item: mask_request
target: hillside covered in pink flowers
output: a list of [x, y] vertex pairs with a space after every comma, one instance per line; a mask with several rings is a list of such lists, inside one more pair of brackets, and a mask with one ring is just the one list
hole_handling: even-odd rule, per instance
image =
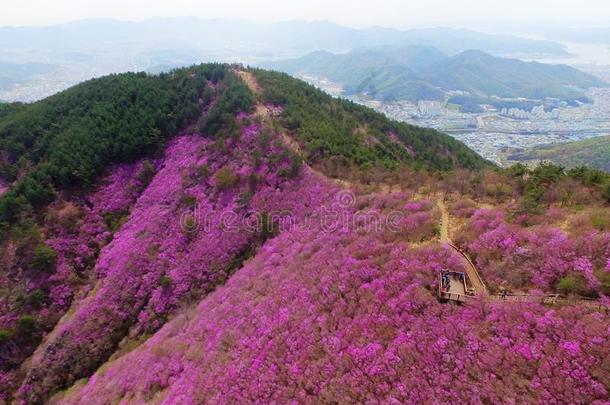
[[[220, 65], [179, 70], [152, 84], [143, 76], [119, 106], [109, 105], [109, 112], [125, 109], [124, 120], [108, 126], [108, 141], [92, 145], [68, 124], [54, 139], [43, 130], [37, 139], [56, 152], [45, 155], [19, 148], [21, 117], [0, 124], [6, 154], [0, 184], [0, 268], [0, 403], [116, 404], [481, 403], [607, 404], [610, 399], [610, 180], [606, 174], [585, 167], [568, 171], [546, 163], [532, 170], [519, 166], [504, 170], [493, 167], [446, 135], [393, 122], [363, 107], [333, 99], [295, 79], [275, 73]], [[439, 271], [467, 272], [467, 256], [487, 286], [460, 305], [438, 300]], [[118, 148], [111, 132], [137, 119], [148, 126], [135, 138], [121, 133], [129, 147]], [[165, 103], [150, 95], [149, 110], [132, 109], [146, 94], [143, 86], [161, 86], [172, 95]], [[112, 119], [94, 114], [92, 119], [103, 127]], [[80, 150], [83, 157], [74, 160], [67, 151]], [[523, 300], [501, 299], [508, 295], [529, 297]], [[168, 121], [153, 118], [161, 110]]]

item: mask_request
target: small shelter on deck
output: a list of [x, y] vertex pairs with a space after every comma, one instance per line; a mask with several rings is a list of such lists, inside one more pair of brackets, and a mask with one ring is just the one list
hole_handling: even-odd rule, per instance
[[451, 301], [456, 302], [465, 302], [467, 297], [473, 295], [472, 288], [468, 287], [466, 274], [463, 272], [458, 272], [447, 270], [441, 270], [439, 274], [439, 299], [443, 302]]

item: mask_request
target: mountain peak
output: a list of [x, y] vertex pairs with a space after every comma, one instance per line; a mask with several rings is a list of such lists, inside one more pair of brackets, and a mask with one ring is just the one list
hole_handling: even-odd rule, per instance
[[[436, 131], [394, 121], [370, 109], [327, 94], [285, 74], [235, 65], [205, 64], [156, 75], [129, 73], [94, 79], [34, 104], [1, 106], [0, 115], [0, 186], [10, 186], [0, 199], [0, 401], [28, 403], [101, 404], [126, 402], [213, 403], [290, 402], [358, 403], [364, 400], [409, 403], [438, 395], [465, 403], [475, 398], [487, 404], [505, 401], [600, 402], [608, 396], [599, 378], [604, 370], [603, 358], [608, 319], [604, 295], [609, 227], [600, 218], [603, 186], [610, 178], [584, 168], [569, 173], [549, 163], [531, 171], [521, 166], [505, 171], [493, 166], [453, 138]], [[531, 358], [560, 352], [561, 369], [580, 378], [579, 390], [565, 390], [563, 375], [550, 375]], [[465, 372], [447, 380], [447, 359], [466, 366]], [[513, 375], [534, 376], [549, 382], [543, 387], [525, 385]], [[487, 385], [489, 374], [497, 375], [501, 384]], [[504, 359], [500, 368], [488, 359]]]

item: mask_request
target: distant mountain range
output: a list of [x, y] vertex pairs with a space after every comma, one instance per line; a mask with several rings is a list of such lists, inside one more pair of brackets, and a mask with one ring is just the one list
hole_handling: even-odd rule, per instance
[[[59, 25], [35, 27], [0, 27], [0, 61], [19, 64], [35, 62], [55, 65], [63, 69], [45, 74], [44, 85], [25, 80], [19, 75], [7, 76], [4, 80], [4, 88], [0, 88], [0, 98], [10, 101], [33, 101], [41, 99], [80, 82], [107, 74], [131, 71], [144, 71], [155, 73], [202, 62], [235, 62], [250, 64], [300, 57], [316, 50], [323, 50], [338, 53], [364, 47], [422, 45], [434, 47], [447, 54], [454, 54], [467, 49], [479, 49], [495, 55], [514, 55], [535, 58], [542, 56], [560, 58], [568, 55], [564, 46], [554, 42], [534, 40], [505, 35], [493, 35], [468, 30], [440, 28], [403, 30], [376, 27], [365, 29], [355, 29], [323, 21], [296, 21], [263, 23], [240, 20], [212, 19], [193, 17], [157, 18], [139, 22], [131, 22], [102, 19], [85, 20]], [[20, 83], [22, 87], [14, 87], [15, 83]]]
[[568, 54], [563, 45], [547, 41], [525, 39], [513, 36], [486, 34], [468, 30], [441, 28], [401, 30], [377, 27], [365, 29], [354, 29], [323, 21], [294, 21], [271, 23], [261, 23], [239, 20], [208, 19], [191, 17], [176, 18], [159, 18], [138, 22], [127, 22], [105, 19], [84, 20], [66, 24], [42, 27], [0, 27], [0, 50], [41, 48], [49, 51], [86, 50], [98, 52], [102, 50], [110, 51], [130, 46], [141, 48], [167, 49], [202, 48], [212, 52], [227, 48], [234, 51], [248, 52], [248, 56], [264, 57], [287, 52], [305, 52], [317, 49], [336, 51], [365, 46], [423, 44], [435, 47], [446, 53], [455, 53], [467, 49], [478, 49], [497, 54], [545, 54], [559, 56]]
[[508, 156], [509, 161], [517, 161], [526, 163], [530, 162], [534, 163], [545, 160], [554, 162], [568, 168], [584, 165], [610, 172], [610, 135], [568, 143], [539, 146], [514, 153]]
[[295, 74], [309, 74], [323, 77], [342, 85], [346, 94], [364, 93], [377, 99], [443, 100], [448, 92], [461, 91], [478, 98], [487, 97], [542, 99], [549, 97], [570, 100], [578, 99], [584, 96], [581, 89], [608, 85], [598, 78], [565, 65], [551, 65], [497, 57], [479, 50], [468, 50], [450, 56], [435, 48], [423, 46], [393, 47], [389, 46], [355, 50], [345, 54], [334, 54], [327, 52], [315, 52], [300, 58], [270, 63], [263, 66]]

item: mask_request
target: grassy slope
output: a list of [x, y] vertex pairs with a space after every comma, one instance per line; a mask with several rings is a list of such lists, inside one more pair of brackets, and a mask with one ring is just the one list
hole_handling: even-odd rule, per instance
[[532, 148], [509, 156], [509, 160], [527, 162], [527, 161], [548, 160], [566, 167], [571, 167], [585, 165], [600, 169], [605, 171], [610, 172], [610, 136], [603, 136], [570, 143], [549, 145]]

